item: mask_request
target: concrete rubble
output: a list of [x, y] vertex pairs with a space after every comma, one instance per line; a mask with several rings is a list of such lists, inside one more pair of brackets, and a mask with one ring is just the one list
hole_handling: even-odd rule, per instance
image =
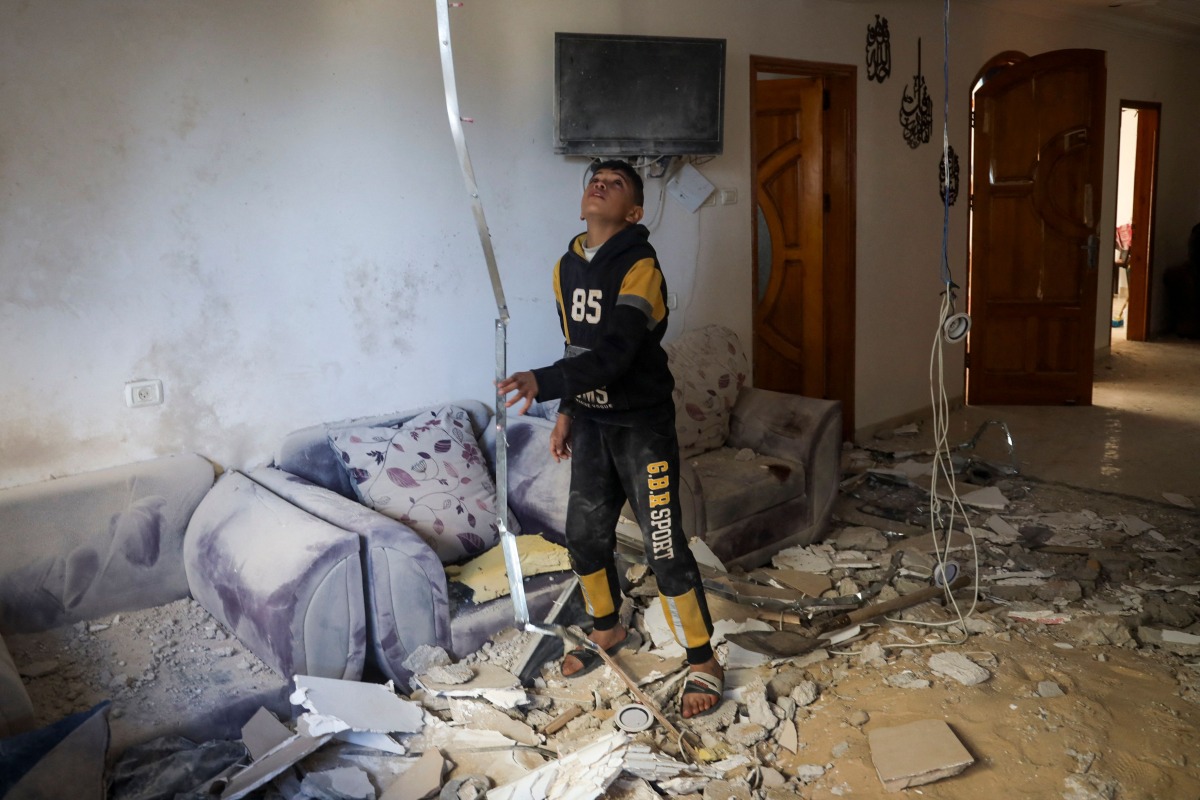
[[[622, 612], [635, 642], [614, 656], [618, 665], [694, 743], [696, 761], [657, 724], [630, 734], [616, 727], [616, 712], [635, 700], [622, 680], [606, 667], [567, 681], [552, 658], [524, 686], [517, 674], [536, 636], [510, 629], [458, 663], [440, 648], [422, 647], [405, 662], [414, 675], [411, 685], [398, 687], [295, 676], [294, 718], [282, 721], [263, 709], [248, 719], [242, 735], [250, 757], [220, 785], [222, 798], [492, 798], [750, 798], [871, 796], [961, 774], [975, 761], [953, 732], [955, 708], [901, 725], [874, 707], [839, 711], [845, 742], [817, 753], [809, 744], [814, 725], [828, 725], [840, 681], [863, 674], [896, 694], [952, 684], [965, 692], [988, 692], [1000, 662], [988, 643], [1019, 638], [1063, 649], [1130, 650], [1177, 666], [1181, 696], [1200, 704], [1200, 534], [1164, 536], [1151, 518], [1128, 514], [1105, 516], [1086, 509], [1037, 508], [1027, 501], [1029, 480], [1009, 475], [986, 486], [959, 486], [960, 498], [976, 494], [950, 541], [929, 534], [928, 464], [911, 459], [896, 465], [878, 451], [848, 451], [849, 472], [828, 537], [821, 543], [784, 550], [758, 570], [727, 569], [704, 547], [700, 553], [716, 627], [714, 642], [726, 672], [725, 697], [712, 713], [681, 721], [677, 702], [687, 667], [656, 598], [653, 575], [633, 558], [626, 575], [633, 588]], [[1078, 754], [1079, 770], [1062, 778], [1062, 798], [1115, 797], [1119, 789], [1095, 754]], [[1075, 685], [1058, 675], [1030, 675], [1023, 691], [1049, 708], [1068, 701]], [[938, 589], [930, 601], [904, 604], [957, 573], [973, 578], [954, 594], [963, 619]], [[46, 656], [20, 668], [28, 681], [52, 679], [63, 667]], [[489, 569], [463, 568], [488, 596], [505, 591]], [[873, 784], [840, 769], [851, 759], [870, 766]], [[875, 606], [896, 608], [874, 619], [852, 617]], [[545, 549], [546, 564], [557, 564], [558, 551]], [[996, 766], [994, 753], [974, 754]], [[226, 641], [217, 627], [207, 638]], [[154, 680], [141, 673], [128, 684]], [[920, 623], [943, 625], [933, 634]]]

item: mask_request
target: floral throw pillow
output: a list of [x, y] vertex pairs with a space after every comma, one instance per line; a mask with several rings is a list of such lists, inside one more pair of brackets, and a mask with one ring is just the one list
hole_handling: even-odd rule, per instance
[[499, 538], [495, 487], [465, 411], [451, 406], [422, 414], [397, 426], [336, 429], [330, 432], [329, 441], [348, 473], [361, 503], [409, 526], [429, 544], [443, 563], [453, 563], [479, 554], [496, 545]]
[[673, 397], [676, 408], [676, 426], [681, 456], [688, 458], [723, 446], [729, 434], [731, 412], [748, 373], [748, 362], [735, 332], [722, 326], [711, 325], [687, 333], [665, 346], [675, 383]]

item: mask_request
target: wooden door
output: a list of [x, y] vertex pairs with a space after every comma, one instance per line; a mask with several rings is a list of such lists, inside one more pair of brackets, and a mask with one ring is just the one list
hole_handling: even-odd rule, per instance
[[824, 85], [820, 76], [756, 80], [754, 87], [754, 108], [756, 224], [754, 343], [753, 383], [760, 388], [817, 397], [826, 397], [825, 321], [823, 291], [823, 213], [824, 159], [822, 112]]
[[1096, 333], [1097, 265], [1101, 247], [1098, 228], [1101, 198], [1106, 71], [1103, 51], [1063, 50], [1035, 56], [990, 73], [974, 92], [969, 310], [972, 318], [967, 357], [967, 401], [972, 404], [1091, 404]]
[[1123, 104], [1123, 107], [1138, 107], [1137, 136], [1133, 182], [1133, 211], [1129, 266], [1129, 293], [1126, 336], [1130, 341], [1146, 341], [1148, 337], [1148, 324], [1151, 288], [1150, 273], [1151, 256], [1154, 233], [1153, 215], [1156, 190], [1160, 103]]

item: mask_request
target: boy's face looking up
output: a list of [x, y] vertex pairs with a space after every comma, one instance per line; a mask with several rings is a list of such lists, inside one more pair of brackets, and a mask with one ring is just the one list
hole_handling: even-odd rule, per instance
[[601, 166], [592, 175], [585, 189], [581, 203], [581, 218], [589, 222], [609, 226], [618, 226], [622, 227], [638, 223], [644, 214], [637, 188], [630, 177], [621, 170]]

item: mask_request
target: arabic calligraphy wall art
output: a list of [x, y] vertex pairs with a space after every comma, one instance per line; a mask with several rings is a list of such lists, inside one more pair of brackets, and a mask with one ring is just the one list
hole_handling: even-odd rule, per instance
[[[959, 158], [953, 147], [949, 146], [940, 160], [939, 167], [939, 196], [950, 205], [954, 204], [959, 194], [960, 170]], [[947, 152], [948, 154], [949, 168], [947, 168]]]
[[891, 58], [890, 32], [887, 19], [875, 14], [875, 24], [868, 25], [866, 40], [866, 56], [867, 78], [882, 83], [890, 76], [892, 67]]
[[918, 42], [918, 66], [916, 75], [914, 75], [911, 93], [907, 84], [904, 90], [899, 117], [906, 143], [913, 149], [924, 143], [928, 143], [932, 127], [932, 102], [921, 69], [921, 41], [919, 37]]

